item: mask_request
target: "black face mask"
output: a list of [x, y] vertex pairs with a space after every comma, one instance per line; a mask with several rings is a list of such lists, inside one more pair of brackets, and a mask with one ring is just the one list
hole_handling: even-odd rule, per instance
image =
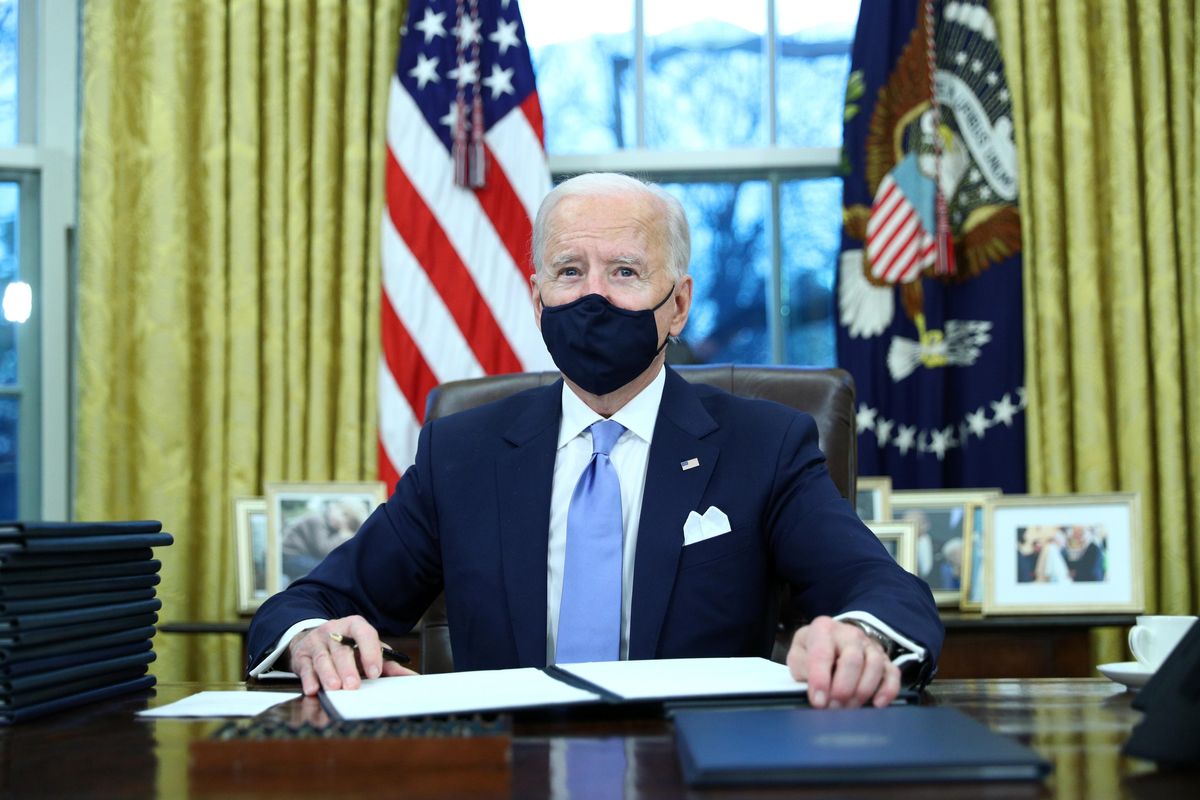
[[675, 285], [667, 296], [653, 308], [644, 310], [629, 310], [616, 307], [599, 294], [590, 294], [568, 303], [552, 307], [543, 306], [541, 317], [541, 330], [544, 341], [555, 363], [564, 375], [587, 392], [596, 395], [605, 395], [625, 385], [642, 373], [665, 347], [668, 339], [659, 344], [654, 312], [668, 301], [674, 293]]

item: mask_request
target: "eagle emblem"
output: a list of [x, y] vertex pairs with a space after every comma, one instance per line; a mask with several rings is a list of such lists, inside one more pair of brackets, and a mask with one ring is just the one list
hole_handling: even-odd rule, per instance
[[[923, 282], [962, 283], [1021, 251], [1012, 107], [996, 38], [995, 24], [985, 4], [955, 1], [944, 3], [935, 24], [932, 79], [927, 25], [917, 23], [888, 80], [875, 99], [865, 144], [865, 175], [872, 204], [852, 204], [843, 210], [846, 236], [864, 243], [862, 248], [843, 251], [839, 268], [839, 317], [852, 339], [881, 336], [893, 323], [896, 301], [919, 332], [917, 341], [894, 335], [886, 359], [892, 380], [899, 381], [920, 367], [971, 366], [990, 339], [990, 322], [974, 320], [947, 320], [940, 331], [926, 326]], [[852, 72], [847, 91], [846, 119], [857, 114], [864, 93], [862, 75]]]

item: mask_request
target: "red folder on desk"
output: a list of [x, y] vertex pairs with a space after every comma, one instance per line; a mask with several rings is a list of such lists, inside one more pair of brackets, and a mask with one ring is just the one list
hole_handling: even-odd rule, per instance
[[683, 711], [674, 715], [676, 746], [687, 784], [698, 787], [777, 784], [1022, 780], [1038, 780], [1049, 772], [1051, 766], [1036, 753], [954, 709], [901, 706], [849, 710], [761, 709]]

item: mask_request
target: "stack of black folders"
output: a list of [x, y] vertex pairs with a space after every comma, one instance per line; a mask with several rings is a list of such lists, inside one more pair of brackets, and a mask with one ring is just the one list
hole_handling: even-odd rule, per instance
[[674, 716], [676, 744], [684, 778], [693, 787], [787, 784], [835, 784], [1017, 780], [1039, 780], [1050, 771], [1050, 764], [1032, 750], [992, 730], [955, 709], [912, 706], [892, 706], [884, 709], [820, 710], [805, 708], [776, 708], [682, 711]]
[[157, 521], [0, 523], [0, 725], [6, 725], [152, 686], [155, 680], [146, 670], [155, 657], [151, 643], [161, 602], [155, 597], [161, 562], [153, 558], [153, 547], [170, 545], [174, 538]]

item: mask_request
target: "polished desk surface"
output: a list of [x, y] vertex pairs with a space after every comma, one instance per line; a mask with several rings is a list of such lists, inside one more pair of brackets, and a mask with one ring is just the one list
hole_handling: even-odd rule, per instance
[[[206, 743], [223, 720], [135, 719], [136, 710], [169, 703], [204, 689], [238, 689], [240, 685], [165, 684], [150, 691], [0, 730], [0, 797], [370, 797], [602, 797], [645, 798], [699, 796], [926, 797], [1020, 798], [1157, 798], [1198, 796], [1200, 769], [1161, 772], [1152, 763], [1123, 757], [1119, 749], [1140, 716], [1122, 687], [1102, 679], [935, 681], [926, 694], [924, 703], [955, 707], [1035, 749], [1054, 764], [1053, 775], [1041, 783], [915, 784], [689, 792], [681, 781], [670, 724], [656, 719], [616, 721], [514, 721], [510, 761], [489, 774], [440, 769], [417, 781], [387, 762], [386, 748], [405, 748], [404, 739], [377, 741], [368, 759], [361, 748], [357, 758], [300, 763], [299, 753], [285, 741], [268, 743], [281, 768], [273, 771], [205, 770], [197, 766], [195, 743]], [[584, 794], [564, 773], [564, 751], [591, 744], [617, 750], [620, 768], [595, 775]], [[293, 699], [266, 712], [266, 717], [291, 723], [328, 723], [317, 700]], [[444, 740], [452, 748], [462, 744]]]

